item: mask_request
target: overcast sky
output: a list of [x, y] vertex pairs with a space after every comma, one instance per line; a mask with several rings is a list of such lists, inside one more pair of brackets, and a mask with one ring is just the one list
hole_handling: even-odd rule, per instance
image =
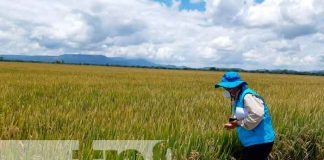
[[324, 0], [205, 0], [81, 0], [0, 0], [0, 54], [49, 55], [74, 54], [102, 54], [110, 57], [115, 56], [134, 58], [144, 58], [156, 63], [164, 64], [183, 65], [194, 67], [204, 67], [208, 66], [221, 67], [237, 67], [247, 69], [275, 69], [324, 70]]

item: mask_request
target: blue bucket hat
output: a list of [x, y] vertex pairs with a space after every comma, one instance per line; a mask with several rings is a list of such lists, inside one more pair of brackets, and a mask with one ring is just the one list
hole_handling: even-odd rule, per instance
[[241, 80], [241, 79], [238, 73], [236, 72], [226, 72], [223, 76], [221, 80], [221, 82], [217, 83], [216, 82], [215, 88], [223, 87], [226, 88], [234, 88], [242, 84], [248, 85], [247, 84], [245, 81]]

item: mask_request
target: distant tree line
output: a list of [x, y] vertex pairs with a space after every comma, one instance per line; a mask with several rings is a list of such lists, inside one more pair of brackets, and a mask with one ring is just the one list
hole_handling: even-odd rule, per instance
[[[261, 69], [255, 70], [246, 70], [239, 68], [219, 68], [213, 67], [199, 68], [181, 67], [171, 66], [173, 67], [165, 66], [149, 66], [129, 65], [118, 65], [106, 64], [102, 65], [98, 64], [80, 63], [66, 63], [62, 60], [58, 60], [50, 63], [59, 64], [63, 64], [82, 65], [86, 65], [105, 66], [111, 66], [122, 67], [141, 68], [147, 68], [160, 69], [179, 70], [187, 70], [206, 71], [215, 71], [219, 72], [234, 71], [238, 72], [255, 73], [261, 73], [280, 74], [284, 74], [303, 75], [307, 75], [324, 76], [324, 70], [318, 72], [314, 72], [298, 71], [285, 69], [279, 70], [271, 70], [265, 69], [259, 70]], [[6, 60], [2, 57], [0, 55], [0, 61], [9, 62], [20, 62], [39, 63], [49, 63], [51, 62], [33, 61], [11, 60]]]

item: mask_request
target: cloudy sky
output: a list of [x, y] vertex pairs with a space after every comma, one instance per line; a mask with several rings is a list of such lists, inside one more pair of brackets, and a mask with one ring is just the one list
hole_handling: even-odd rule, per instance
[[164, 64], [183, 65], [194, 67], [212, 66], [217, 67], [238, 67], [246, 69], [275, 69], [324, 70], [324, 0], [175, 0], [49, 0], [0, 0], [0, 54], [49, 55], [74, 54], [80, 53], [85, 54], [100, 54], [112, 57], [119, 56], [133, 58], [144, 58], [156, 63]]

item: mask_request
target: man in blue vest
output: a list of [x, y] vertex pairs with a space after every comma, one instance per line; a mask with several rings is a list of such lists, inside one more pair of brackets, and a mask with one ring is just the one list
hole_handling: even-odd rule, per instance
[[238, 135], [240, 141], [244, 147], [242, 154], [242, 160], [266, 160], [270, 153], [271, 152], [275, 137], [274, 131], [272, 127], [272, 123], [268, 108], [265, 102], [261, 96], [254, 91], [248, 88], [246, 82], [241, 79], [237, 72], [226, 72], [223, 76], [220, 82], [215, 85], [215, 89], [220, 87], [224, 88], [224, 96], [231, 99], [231, 112], [233, 114], [228, 123], [223, 126], [228, 130], [236, 128]]

